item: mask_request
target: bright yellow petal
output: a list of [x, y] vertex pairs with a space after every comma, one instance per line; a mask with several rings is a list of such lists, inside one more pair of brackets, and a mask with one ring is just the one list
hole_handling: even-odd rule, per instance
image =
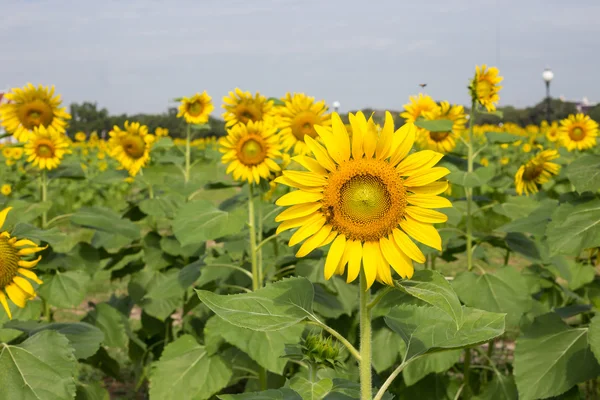
[[407, 196], [408, 203], [413, 205], [418, 206], [425, 208], [448, 208], [452, 207], [451, 202], [447, 199], [443, 197], [420, 194], [413, 195]]
[[35, 273], [29, 270], [21, 268], [18, 268], [17, 272], [26, 277], [30, 279], [39, 284], [43, 284], [43, 281], [39, 279]]
[[5, 310], [10, 320], [11, 318], [12, 320], [12, 315], [5, 295], [1, 290], [0, 292], [0, 302]]
[[24, 308], [26, 304], [26, 301], [28, 297], [26, 293], [13, 282], [5, 287], [6, 292], [10, 300], [16, 305], [21, 308]]
[[391, 275], [390, 265], [387, 261], [382, 253], [379, 240], [378, 242], [375, 242], [376, 257], [375, 258], [378, 266], [378, 270], [377, 274], [378, 280], [390, 286], [394, 286], [393, 279]]
[[407, 214], [416, 220], [425, 223], [443, 223], [447, 221], [448, 217], [444, 214], [440, 212], [434, 210], [423, 208], [416, 206], [407, 206], [405, 210]]
[[382, 128], [376, 150], [376, 159], [386, 159], [389, 155], [392, 144], [394, 131], [394, 125], [393, 118], [390, 112], [386, 110], [385, 118], [384, 127]]
[[311, 172], [295, 171], [290, 170], [286, 170], [281, 173], [285, 176], [305, 186], [312, 187], [321, 187], [327, 184], [327, 179], [320, 175]]
[[289, 247], [294, 246], [304, 240], [318, 232], [325, 224], [326, 220], [325, 216], [319, 215], [315, 220], [308, 224], [302, 226], [291, 236], [289, 243]]
[[366, 128], [366, 120], [365, 122], [365, 126], [363, 127], [362, 121], [351, 113], [349, 115], [349, 119], [352, 129], [352, 155], [354, 159], [361, 159], [364, 153], [363, 146], [363, 133]]
[[39, 256], [36, 260], [30, 261], [26, 261], [22, 260], [18, 261], [18, 266], [25, 268], [32, 268], [36, 266], [41, 259], [43, 257]]
[[440, 251], [442, 250], [441, 243], [441, 238], [438, 232], [433, 226], [419, 222], [409, 216], [406, 216], [406, 220], [400, 222], [401, 228], [409, 235], [416, 240], [424, 244]]
[[13, 207], [8, 207], [0, 211], [0, 228], [2, 228], [5, 222], [7, 215], [12, 208]]
[[364, 153], [366, 158], [373, 158], [376, 149], [377, 143], [377, 129], [375, 124], [373, 120], [369, 119], [367, 123], [367, 128], [364, 133], [363, 144]]
[[318, 232], [304, 242], [296, 254], [296, 257], [303, 257], [309, 254], [323, 243], [329, 235], [332, 229], [332, 225], [324, 225]]
[[425, 256], [415, 243], [408, 237], [405, 233], [398, 229], [394, 229], [392, 233], [394, 241], [397, 245], [403, 254], [405, 254], [412, 259], [419, 263], [423, 264], [426, 260]]
[[417, 130], [415, 125], [411, 123], [405, 123], [402, 127], [397, 130], [394, 135], [390, 152], [390, 164], [394, 165], [398, 164], [401, 160], [405, 158], [412, 148], [414, 144], [416, 138], [416, 134]]
[[431, 168], [440, 161], [443, 156], [443, 154], [430, 150], [426, 150], [413, 153], [400, 162], [396, 169], [399, 174], [403, 176], [409, 176], [427, 169], [427, 170]]
[[363, 255], [363, 250], [362, 245], [360, 241], [356, 240], [357, 241], [348, 241], [347, 246], [350, 246], [349, 253], [348, 269], [347, 278], [347, 283], [353, 282], [359, 275], [360, 271], [361, 263]]
[[437, 182], [433, 182], [429, 184], [418, 187], [411, 188], [411, 191], [417, 194], [428, 195], [436, 195], [442, 193], [446, 191], [448, 187], [448, 181], [438, 181]]
[[33, 287], [30, 282], [26, 280], [26, 279], [19, 276], [15, 276], [14, 278], [13, 276], [13, 282], [26, 293], [30, 296], [33, 297], [35, 296], [35, 291]]
[[321, 208], [321, 203], [305, 203], [293, 206], [292, 206], [280, 213], [275, 219], [276, 222], [281, 222], [287, 220], [303, 217], [312, 214]]
[[346, 246], [346, 239], [344, 235], [339, 235], [334, 241], [331, 246], [329, 250], [325, 264], [324, 272], [324, 276], [327, 280], [331, 278], [336, 271], [345, 250]]
[[365, 242], [363, 246], [363, 270], [365, 274], [367, 284], [367, 288], [370, 288], [376, 279], [378, 267], [378, 263], [377, 258], [379, 250], [377, 247], [379, 246], [378, 242]]
[[322, 146], [309, 136], [307, 135], [305, 138], [305, 143], [309, 148], [312, 152], [319, 164], [329, 171], [334, 171], [336, 168], [335, 164], [330, 157], [328, 153]]
[[443, 167], [435, 167], [415, 173], [404, 181], [404, 186], [410, 189], [410, 187], [426, 185], [435, 181], [445, 176], [451, 172], [448, 169]]
[[301, 190], [297, 190], [286, 194], [281, 197], [276, 201], [276, 205], [281, 206], [290, 206], [298, 204], [308, 203], [312, 203], [322, 199], [324, 194], [318, 193], [306, 192]]
[[394, 242], [394, 240], [391, 240], [384, 237], [380, 239], [380, 247], [384, 256], [386, 260], [398, 274], [400, 276], [403, 278], [407, 278], [410, 274], [411, 277], [414, 270], [412, 262], [408, 256], [402, 252]]
[[319, 174], [325, 176], [329, 174], [326, 169], [314, 159], [303, 155], [302, 155], [291, 158], [296, 162], [311, 172]]

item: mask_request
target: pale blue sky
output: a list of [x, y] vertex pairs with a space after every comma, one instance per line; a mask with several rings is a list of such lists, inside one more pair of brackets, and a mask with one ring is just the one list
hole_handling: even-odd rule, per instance
[[466, 87], [476, 64], [497, 65], [505, 79], [500, 103], [521, 106], [536, 104], [545, 93], [541, 73], [549, 65], [555, 73], [551, 94], [577, 100], [587, 95], [592, 101], [600, 101], [600, 82], [598, 66], [600, 0], [440, 0], [418, 1], [390, 0], [260, 0], [86, 1], [0, 0], [0, 89], [31, 83], [55, 84], [65, 102], [96, 101], [112, 113], [158, 112], [165, 110], [172, 98], [206, 90], [213, 96], [219, 113], [222, 96], [235, 87], [252, 91], [259, 90], [267, 96], [281, 96], [287, 91], [301, 91], [330, 103], [339, 99], [344, 110], [366, 107], [400, 109], [410, 95], [420, 92], [419, 83], [429, 83], [424, 91], [437, 99], [464, 104], [469, 100]]

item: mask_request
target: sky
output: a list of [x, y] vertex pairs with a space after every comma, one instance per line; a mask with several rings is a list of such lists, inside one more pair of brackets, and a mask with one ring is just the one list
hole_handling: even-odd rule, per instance
[[[302, 92], [328, 103], [338, 100], [343, 111], [365, 108], [400, 110], [410, 96], [422, 91], [436, 99], [462, 104], [469, 103], [467, 86], [477, 64], [497, 65], [504, 79], [500, 105], [531, 106], [546, 96], [541, 73], [548, 66], [555, 74], [551, 86], [552, 96], [564, 95], [568, 100], [579, 100], [586, 96], [593, 102], [600, 102], [600, 79], [596, 76], [599, 64], [600, 0], [439, 0], [417, 1], [389, 0], [155, 0], [87, 1], [0, 0], [0, 90], [32, 83], [56, 86], [65, 103], [92, 101], [114, 113], [159, 113], [174, 105], [172, 99], [206, 90], [212, 97], [219, 115], [222, 97], [235, 87], [280, 98], [287, 92]], [[428, 83], [424, 90], [419, 83]]]

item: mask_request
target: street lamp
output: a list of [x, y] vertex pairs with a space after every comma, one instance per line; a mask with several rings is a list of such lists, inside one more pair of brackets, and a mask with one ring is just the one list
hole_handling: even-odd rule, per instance
[[332, 104], [333, 107], [335, 112], [338, 112], [339, 109], [341, 104], [340, 103], [339, 101], [334, 101]]
[[544, 82], [545, 80], [546, 90], [546, 119], [549, 123], [550, 121], [550, 106], [551, 102], [550, 95], [550, 83], [554, 76], [553, 72], [548, 68], [547, 68], [543, 71], [542, 75]]

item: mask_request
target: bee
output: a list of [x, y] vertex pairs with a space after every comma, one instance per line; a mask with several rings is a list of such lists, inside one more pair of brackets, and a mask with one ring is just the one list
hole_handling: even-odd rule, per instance
[[425, 88], [427, 85], [427, 83], [422, 83], [418, 85], [422, 88]]

